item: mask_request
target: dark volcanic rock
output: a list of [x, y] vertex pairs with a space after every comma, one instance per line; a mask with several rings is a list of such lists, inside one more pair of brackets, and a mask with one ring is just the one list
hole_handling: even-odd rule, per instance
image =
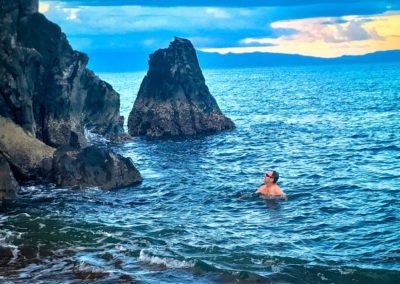
[[73, 271], [76, 277], [82, 280], [89, 280], [93, 281], [102, 279], [109, 275], [110, 273], [106, 271], [102, 271], [100, 268], [92, 266], [86, 263], [74, 263]]
[[104, 189], [110, 189], [129, 186], [140, 183], [142, 179], [139, 173], [134, 166], [131, 160], [110, 152], [106, 150], [100, 149], [94, 146], [90, 146], [80, 151], [69, 148], [59, 148], [55, 153], [53, 163], [53, 176], [52, 180], [58, 185], [63, 186], [98, 186]]
[[1, 127], [0, 138], [0, 200], [4, 197], [7, 199], [13, 199], [18, 189], [18, 185], [13, 177], [13, 172], [18, 180], [39, 180], [50, 181], [63, 186], [97, 186], [107, 189], [111, 189], [136, 184], [142, 180], [140, 175], [132, 163], [130, 159], [114, 154], [108, 150], [96, 148], [96, 146], [88, 147], [84, 149], [75, 149], [71, 147], [60, 147], [57, 151], [36, 138], [9, 119], [0, 116], [0, 123]]
[[167, 49], [160, 49], [150, 55], [149, 70], [143, 80], [128, 121], [129, 134], [133, 136], [163, 137], [174, 136], [185, 136], [231, 129], [234, 128], [234, 123], [228, 118], [223, 115], [207, 87], [197, 59], [195, 50], [189, 40], [176, 37]]
[[[89, 58], [84, 54], [73, 50], [59, 26], [47, 20], [42, 14], [38, 13], [38, 0], [0, 0], [0, 189], [0, 198], [13, 198], [18, 188], [16, 181], [50, 181], [60, 185], [97, 186], [108, 189], [131, 185], [141, 181], [141, 176], [130, 160], [105, 150], [92, 147], [84, 148], [87, 143], [84, 131], [85, 127], [96, 133], [112, 139], [123, 136], [123, 118], [119, 114], [120, 101], [118, 93], [114, 91], [110, 85], [100, 79], [92, 72], [85, 68]], [[55, 147], [62, 147], [56, 153]], [[72, 149], [65, 150], [66, 145]]]
[[15, 179], [8, 163], [4, 156], [0, 153], [0, 207], [3, 203], [3, 201], [10, 200], [12, 200], [16, 198], [18, 190], [19, 190], [19, 186]]
[[99, 149], [94, 146], [88, 147], [84, 149], [75, 149], [71, 147], [61, 147], [57, 151], [36, 138], [9, 119], [0, 116], [0, 123], [1, 127], [0, 138], [0, 201], [3, 197], [6, 199], [13, 199], [18, 189], [18, 185], [14, 179], [14, 175], [19, 180], [28, 181], [35, 180], [50, 181], [63, 186], [98, 186], [107, 189], [111, 189], [135, 184], [141, 182], [141, 177], [139, 173], [133, 165], [130, 159], [114, 154], [108, 150]]
[[107, 83], [99, 79], [94, 73], [87, 69], [84, 75], [84, 87], [87, 91], [87, 94], [84, 105], [83, 110], [85, 117], [83, 121], [87, 128], [91, 129], [95, 132], [104, 135], [109, 138], [124, 136], [123, 127], [124, 117], [120, 115], [119, 111], [120, 109], [120, 95]]
[[4, 265], [8, 263], [13, 257], [13, 255], [12, 248], [8, 247], [7, 247], [0, 245], [0, 265]]
[[0, 115], [9, 118], [39, 139], [51, 146], [71, 145], [75, 147], [85, 147], [84, 127], [86, 126], [96, 133], [107, 136], [119, 135], [123, 133], [122, 119], [119, 114], [119, 96], [110, 85], [102, 81], [86, 68], [88, 57], [84, 54], [73, 50], [69, 44], [65, 35], [57, 25], [47, 20], [42, 14], [38, 13], [38, 0], [2, 0], [0, 8]]

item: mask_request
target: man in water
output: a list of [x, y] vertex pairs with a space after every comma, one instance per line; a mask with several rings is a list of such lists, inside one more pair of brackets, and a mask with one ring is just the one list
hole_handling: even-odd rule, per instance
[[264, 184], [259, 187], [255, 193], [270, 198], [282, 198], [286, 200], [287, 200], [287, 196], [286, 195], [278, 185], [276, 184], [279, 178], [279, 176], [278, 172], [274, 171], [269, 171], [265, 174], [264, 179]]

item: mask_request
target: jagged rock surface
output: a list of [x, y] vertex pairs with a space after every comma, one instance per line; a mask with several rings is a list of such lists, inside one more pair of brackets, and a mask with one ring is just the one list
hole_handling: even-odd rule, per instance
[[65, 186], [97, 186], [106, 189], [110, 189], [129, 186], [140, 183], [142, 179], [139, 173], [133, 165], [130, 159], [111, 153], [108, 151], [92, 146], [79, 151], [62, 147], [57, 150], [54, 157], [53, 170], [53, 176], [52, 180], [58, 185]]
[[16, 180], [15, 179], [13, 174], [7, 161], [4, 156], [0, 153], [0, 206], [2, 205], [4, 201], [11, 200], [15, 199], [17, 195], [18, 189], [19, 191], [19, 186]]
[[189, 40], [175, 37], [168, 48], [158, 50], [150, 56], [149, 69], [143, 80], [128, 121], [129, 134], [133, 136], [163, 137], [176, 136], [187, 136], [232, 129], [235, 127], [233, 122], [223, 115], [216, 102], [210, 93], [199, 65], [194, 47]]
[[[59, 154], [55, 155], [55, 147], [63, 147], [67, 145], [73, 147], [75, 155], [84, 157], [89, 150], [77, 150], [85, 147], [87, 143], [84, 133], [85, 126], [95, 133], [111, 138], [123, 136], [123, 118], [119, 114], [119, 94], [113, 90], [111, 86], [98, 78], [95, 74], [86, 68], [88, 57], [84, 54], [73, 50], [59, 26], [47, 20], [42, 14], [38, 13], [38, 0], [1, 0], [0, 5], [0, 165], [1, 188], [0, 199], [4, 196], [13, 198], [18, 186], [14, 181], [38, 181], [45, 180], [65, 185], [54, 172], [61, 168], [68, 169], [73, 166], [59, 161]], [[141, 178], [131, 161], [106, 150], [100, 150], [101, 156], [112, 160], [112, 163], [107, 163], [103, 177], [80, 179], [70, 183], [74, 185], [93, 185], [106, 188], [111, 188], [138, 182]], [[82, 161], [82, 167], [88, 166]], [[93, 148], [90, 152], [96, 152]], [[81, 170], [77, 167], [76, 172]]]
[[110, 85], [102, 81], [86, 68], [88, 57], [84, 54], [73, 50], [59, 26], [47, 20], [42, 14], [38, 13], [38, 0], [2, 0], [0, 14], [0, 115], [11, 119], [47, 144], [54, 147], [65, 145], [70, 145], [81, 148], [87, 144], [84, 136], [84, 126], [91, 128], [94, 132], [108, 136], [123, 134], [122, 119], [119, 114], [119, 96]]
[[[0, 200], [2, 195], [2, 191], [8, 192], [8, 199], [12, 199], [13, 195], [17, 190], [14, 183], [13, 177], [13, 173], [21, 180], [37, 180], [49, 181], [61, 186], [97, 186], [106, 189], [110, 189], [133, 185], [141, 182], [142, 178], [130, 159], [117, 155], [106, 149], [101, 149], [94, 146], [90, 146], [83, 149], [77, 149], [65, 146], [55, 149], [46, 145], [9, 119], [0, 116], [0, 125], [2, 125], [0, 136]], [[1, 177], [11, 177], [6, 184], [6, 179]], [[12, 167], [13, 172], [10, 172], [10, 168], [8, 164]], [[1, 159], [4, 154], [4, 161]], [[4, 182], [4, 187], [1, 187]]]

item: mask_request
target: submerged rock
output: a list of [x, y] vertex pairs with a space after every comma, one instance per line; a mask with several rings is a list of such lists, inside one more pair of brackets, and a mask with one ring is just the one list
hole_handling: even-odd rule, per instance
[[101, 268], [89, 265], [90, 264], [84, 263], [75, 263], [73, 269], [74, 275], [78, 278], [82, 280], [92, 280], [90, 281], [99, 280], [105, 278], [105, 277], [110, 275], [110, 273], [106, 271], [101, 270]]
[[0, 245], [0, 265], [6, 265], [13, 257], [13, 253], [12, 248], [8, 247], [7, 247]]
[[158, 50], [150, 56], [149, 69], [141, 84], [135, 103], [129, 116], [128, 123], [129, 134], [133, 136], [163, 137], [174, 136], [186, 136], [233, 129], [235, 124], [222, 113], [213, 97], [209, 91], [199, 65], [194, 47], [189, 40], [175, 37], [168, 48]]
[[60, 148], [55, 152], [53, 164], [53, 175], [52, 179], [57, 185], [64, 186], [97, 186], [106, 189], [113, 189], [137, 184], [142, 181], [141, 175], [134, 166], [130, 159], [103, 149], [98, 148], [93, 145], [82, 150], [77, 150], [69, 148]]

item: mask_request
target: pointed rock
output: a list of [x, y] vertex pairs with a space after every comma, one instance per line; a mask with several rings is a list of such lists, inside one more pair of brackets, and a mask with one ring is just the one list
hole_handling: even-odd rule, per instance
[[194, 47], [189, 40], [175, 37], [168, 48], [158, 50], [150, 56], [149, 69], [141, 84], [139, 92], [128, 120], [129, 135], [135, 136], [160, 137], [187, 136], [233, 129], [235, 124], [222, 113], [213, 97], [210, 93], [199, 65]]

